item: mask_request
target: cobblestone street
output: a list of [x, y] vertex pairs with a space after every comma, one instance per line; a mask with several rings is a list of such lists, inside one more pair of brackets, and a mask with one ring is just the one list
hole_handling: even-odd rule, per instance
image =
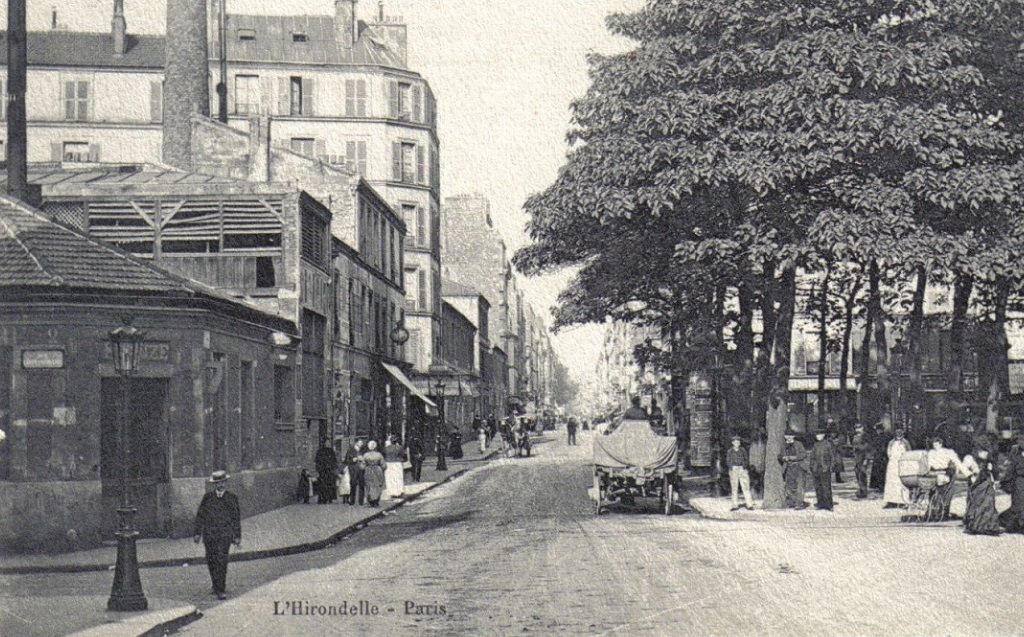
[[[613, 512], [597, 517], [586, 492], [590, 484], [590, 435], [581, 435], [580, 447], [566, 447], [561, 440], [538, 446], [536, 458], [502, 460], [479, 468], [352, 538], [351, 556], [318, 569], [295, 573], [213, 608], [187, 631], [202, 635], [456, 634], [803, 635], [1010, 635], [1019, 633], [1017, 575], [1024, 566], [1021, 536], [986, 538], [965, 536], [958, 527], [875, 524], [829, 528], [788, 516], [724, 522], [685, 515]], [[360, 605], [379, 614], [321, 616], [319, 606]]]

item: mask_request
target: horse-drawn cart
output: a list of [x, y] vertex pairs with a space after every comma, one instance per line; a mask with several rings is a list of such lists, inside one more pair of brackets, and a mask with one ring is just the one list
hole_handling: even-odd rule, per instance
[[666, 515], [670, 513], [673, 505], [673, 482], [677, 467], [678, 454], [675, 437], [656, 435], [645, 420], [623, 420], [619, 426], [607, 435], [594, 435], [594, 497], [596, 501], [596, 510], [599, 515], [606, 505], [614, 503], [631, 506], [636, 504], [638, 498], [657, 498]]

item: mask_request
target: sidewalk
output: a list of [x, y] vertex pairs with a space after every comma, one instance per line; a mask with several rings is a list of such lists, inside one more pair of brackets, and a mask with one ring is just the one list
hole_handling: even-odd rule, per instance
[[[842, 484], [833, 484], [834, 511], [818, 510], [814, 508], [815, 499], [813, 490], [805, 493], [805, 500], [811, 506], [802, 510], [787, 509], [763, 510], [761, 500], [755, 500], [755, 509], [751, 511], [744, 510], [730, 511], [732, 504], [728, 494], [722, 497], [689, 497], [690, 506], [704, 517], [717, 520], [746, 521], [777, 521], [805, 526], [843, 527], [910, 524], [901, 520], [906, 514], [905, 508], [894, 508], [886, 509], [879, 493], [872, 491], [866, 499], [856, 499], [856, 481], [848, 480]], [[957, 494], [951, 501], [950, 512], [959, 518], [963, 518], [966, 508], [966, 499], [962, 487], [958, 487]], [[999, 493], [996, 499], [997, 509], [1001, 512], [1010, 507], [1010, 495]], [[935, 522], [928, 525], [960, 526], [960, 519], [947, 522]], [[743, 502], [741, 495], [740, 499], [741, 507]]]
[[[492, 443], [486, 454], [480, 454], [477, 441], [463, 443], [463, 459], [447, 459], [448, 471], [435, 470], [436, 457], [427, 457], [419, 483], [406, 483], [404, 499], [382, 500], [380, 507], [354, 506], [338, 502], [328, 505], [296, 504], [242, 519], [242, 547], [230, 555], [231, 561], [251, 560], [292, 554], [324, 548], [361, 529], [374, 520], [495, 456], [499, 451], [501, 443]], [[24, 616], [44, 616], [59, 607], [63, 615], [74, 616], [63, 622], [83, 632], [74, 633], [75, 637], [122, 636], [149, 634], [162, 634], [197, 619], [201, 615], [193, 605], [172, 600], [150, 599], [150, 610], [137, 613], [118, 613], [105, 611], [107, 596], [20, 597], [3, 599], [18, 606], [6, 610]], [[0, 574], [61, 573], [113, 570], [117, 547], [103, 547], [96, 549], [58, 554], [30, 555], [0, 555]], [[206, 561], [202, 546], [189, 539], [147, 539], [138, 541], [138, 554], [141, 567], [177, 566]]]

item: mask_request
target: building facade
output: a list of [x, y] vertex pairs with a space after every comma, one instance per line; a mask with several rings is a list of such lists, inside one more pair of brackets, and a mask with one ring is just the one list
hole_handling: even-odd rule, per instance
[[[226, 124], [249, 135], [255, 121], [264, 122], [258, 132], [272, 146], [356, 172], [377, 190], [409, 227], [403, 273], [408, 301], [406, 320], [411, 337], [407, 351], [417, 376], [427, 375], [440, 343], [440, 178], [435, 99], [427, 81], [408, 67], [406, 26], [379, 13], [370, 20], [358, 19], [355, 0], [338, 0], [335, 16], [227, 16], [230, 28], [220, 33], [217, 10], [222, 4], [172, 0], [168, 14], [176, 17], [174, 38], [133, 35], [122, 3], [116, 1], [110, 34], [75, 33], [60, 29], [29, 34], [29, 76], [27, 101], [30, 162], [166, 163], [191, 172], [191, 156], [165, 156], [166, 146], [193, 138], [179, 125], [193, 114], [218, 113], [216, 84], [223, 82], [227, 88]], [[221, 79], [221, 41], [226, 52], [226, 75]], [[209, 78], [200, 96], [195, 80], [198, 75]], [[195, 68], [196, 50], [207, 59], [201, 70]], [[184, 92], [166, 83], [167, 79], [187, 85]], [[0, 59], [5, 64], [6, 47], [0, 47]]]
[[[190, 536], [194, 508], [211, 470], [224, 468], [236, 476], [235, 488], [248, 515], [274, 508], [292, 500], [295, 467], [301, 460], [295, 432], [303, 427], [297, 410], [298, 358], [296, 324], [247, 303], [236, 301], [119, 252], [81, 233], [50, 222], [44, 214], [8, 199], [0, 199], [0, 297], [0, 428], [8, 434], [0, 452], [0, 546], [10, 550], [73, 549], [97, 545], [112, 534], [116, 524], [115, 507], [120, 498], [119, 469], [125, 465], [132, 503], [139, 508], [137, 524], [143, 536]], [[127, 412], [119, 412], [120, 381], [113, 366], [108, 336], [127, 314], [145, 334], [138, 370], [129, 380]], [[116, 437], [121, 417], [126, 418], [128, 465], [121, 464]]]

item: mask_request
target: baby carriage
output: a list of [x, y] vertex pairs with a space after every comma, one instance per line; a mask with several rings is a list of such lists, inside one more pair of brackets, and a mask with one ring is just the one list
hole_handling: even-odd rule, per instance
[[930, 515], [939, 509], [938, 504], [938, 497], [939, 475], [946, 477], [944, 473], [934, 471], [929, 469], [928, 450], [915, 450], [903, 453], [899, 458], [898, 463], [899, 476], [903, 485], [909, 489], [909, 494], [904, 521], [930, 521]]

